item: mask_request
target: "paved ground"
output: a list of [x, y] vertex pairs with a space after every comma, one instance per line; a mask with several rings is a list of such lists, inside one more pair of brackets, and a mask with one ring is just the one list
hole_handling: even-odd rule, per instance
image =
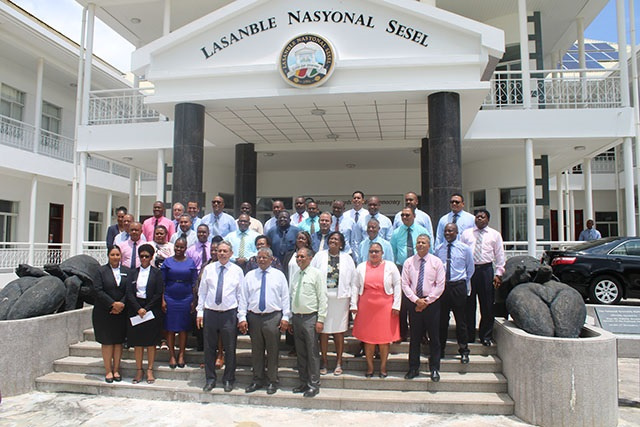
[[[131, 426], [144, 424], [158, 426], [178, 426], [233, 425], [237, 427], [271, 426], [284, 427], [298, 427], [302, 425], [352, 427], [365, 425], [390, 427], [401, 426], [494, 427], [527, 425], [515, 417], [494, 416], [403, 413], [288, 409], [218, 404], [206, 404], [183, 402], [154, 401], [75, 394], [33, 393], [7, 398], [0, 404], [0, 426], [46, 426], [59, 427], [83, 425], [90, 426]], [[619, 395], [620, 406], [619, 427], [640, 426], [640, 359], [619, 359], [619, 376], [620, 380]]]

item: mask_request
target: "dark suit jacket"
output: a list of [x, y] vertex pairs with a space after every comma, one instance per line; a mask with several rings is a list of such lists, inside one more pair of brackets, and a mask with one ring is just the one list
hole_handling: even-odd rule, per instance
[[134, 280], [129, 283], [127, 287], [127, 303], [129, 306], [131, 315], [136, 314], [140, 308], [144, 308], [147, 311], [154, 311], [154, 314], [158, 315], [161, 307], [162, 296], [164, 291], [164, 283], [162, 274], [160, 269], [152, 266], [150, 271], [146, 289], [146, 303], [144, 307], [141, 306], [138, 301], [136, 296], [137, 286], [137, 276], [140, 269], [134, 270]]
[[117, 301], [121, 302], [126, 304], [126, 289], [129, 283], [134, 280], [135, 271], [123, 266], [120, 267], [121, 275], [121, 281], [119, 287], [117, 284], [113, 275], [110, 264], [100, 266], [98, 273], [93, 282], [95, 297], [95, 305], [109, 312], [112, 304]]
[[120, 232], [117, 224], [115, 224], [108, 227], [106, 238], [106, 242], [107, 248], [108, 248], [113, 245], [113, 243], [115, 238]]
[[[311, 235], [311, 238], [312, 248], [314, 252], [318, 252], [319, 247], [322, 240], [322, 235], [320, 231], [317, 232]], [[325, 237], [324, 248], [322, 249], [328, 249], [328, 236], [331, 232], [332, 231], [328, 231], [326, 239]]]

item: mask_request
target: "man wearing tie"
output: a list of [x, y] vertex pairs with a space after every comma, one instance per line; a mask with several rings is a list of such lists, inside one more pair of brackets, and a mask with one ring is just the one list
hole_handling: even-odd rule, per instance
[[206, 265], [211, 257], [210, 253], [209, 232], [208, 226], [202, 224], [197, 227], [197, 243], [189, 247], [186, 252], [186, 255], [193, 260], [199, 275], [203, 266]]
[[409, 352], [409, 369], [404, 379], [412, 379], [419, 375], [420, 359], [420, 349], [423, 335], [428, 332], [430, 349], [429, 366], [432, 381], [436, 382], [440, 380], [440, 344], [439, 331], [440, 309], [440, 297], [444, 291], [445, 281], [445, 271], [441, 259], [429, 253], [430, 245], [430, 237], [426, 234], [421, 234], [417, 237], [416, 248], [416, 254], [408, 258], [404, 263], [402, 273], [402, 286], [403, 292], [410, 302], [409, 313], [411, 328], [411, 336]]
[[137, 269], [140, 265], [140, 260], [137, 251], [140, 245], [145, 242], [141, 239], [142, 231], [142, 225], [138, 222], [132, 222], [129, 226], [129, 239], [128, 239], [120, 244], [121, 254], [121, 264], [132, 269]]
[[311, 238], [312, 248], [315, 252], [328, 249], [328, 235], [330, 234], [331, 222], [331, 214], [327, 212], [322, 212], [319, 217], [319, 230], [315, 233], [311, 234]]
[[[345, 246], [343, 250], [346, 253], [351, 254], [351, 248], [354, 243], [354, 236], [353, 231], [355, 224], [351, 219], [344, 214], [344, 202], [340, 200], [335, 200], [332, 204], [332, 209], [333, 215], [331, 227], [331, 231], [338, 231], [342, 233], [345, 239]], [[355, 246], [356, 249], [359, 246]]]
[[458, 233], [458, 228], [456, 224], [450, 223], [444, 227], [444, 235], [445, 241], [437, 247], [435, 253], [445, 265], [445, 288], [441, 298], [440, 334], [441, 358], [445, 358], [445, 349], [451, 310], [454, 314], [456, 323], [456, 335], [458, 346], [458, 351], [461, 356], [461, 363], [465, 364], [469, 363], [469, 353], [465, 315], [466, 300], [471, 290], [470, 280], [475, 270], [471, 248], [457, 239]]
[[[414, 255], [414, 249], [417, 242], [417, 237], [422, 234], [428, 235], [431, 241], [431, 234], [423, 227], [415, 222], [415, 214], [412, 208], [406, 207], [400, 213], [402, 225], [394, 230], [390, 243], [393, 250], [394, 259], [401, 273], [405, 259], [407, 259]], [[400, 326], [400, 335], [401, 341], [406, 341], [409, 327], [407, 321], [407, 317], [409, 306], [409, 301], [406, 296], [402, 297], [401, 309], [399, 318]]]
[[238, 328], [243, 335], [248, 331], [251, 338], [251, 346], [253, 377], [251, 384], [245, 389], [245, 393], [251, 393], [265, 386], [265, 348], [267, 357], [266, 363], [268, 383], [267, 394], [274, 394], [278, 387], [278, 362], [280, 333], [288, 330], [290, 314], [290, 304], [288, 284], [284, 274], [271, 266], [273, 254], [270, 248], [261, 248], [258, 252], [256, 257], [259, 268], [250, 271], [246, 274], [243, 289], [244, 296], [238, 310], [239, 321]]
[[475, 272], [471, 279], [471, 292], [466, 305], [466, 321], [468, 332], [468, 342], [474, 342], [475, 334], [476, 294], [480, 304], [481, 318], [478, 331], [480, 342], [485, 346], [491, 346], [494, 318], [493, 308], [495, 296], [494, 289], [501, 286], [505, 263], [505, 257], [502, 238], [499, 232], [489, 226], [490, 214], [486, 209], [481, 209], [475, 214], [475, 226], [462, 232], [461, 241], [471, 247], [475, 266]]
[[201, 219], [201, 224], [208, 225], [211, 237], [220, 236], [225, 236], [237, 228], [235, 220], [232, 216], [223, 211], [225, 205], [223, 197], [217, 196], [213, 198], [211, 203], [212, 207], [212, 212]]
[[293, 393], [303, 393], [303, 397], [313, 397], [319, 393], [320, 379], [320, 358], [318, 342], [318, 335], [323, 331], [324, 323], [327, 313], [327, 289], [325, 279], [320, 271], [310, 265], [313, 255], [312, 249], [302, 248], [297, 251], [296, 260], [300, 270], [295, 273], [290, 284], [292, 320], [290, 331], [294, 337], [297, 354], [297, 365], [300, 385], [292, 389]]
[[233, 254], [231, 244], [227, 241], [223, 241], [218, 244], [217, 253], [218, 261], [211, 263], [204, 267], [199, 286], [196, 324], [198, 328], [203, 328], [204, 342], [205, 370], [206, 381], [203, 391], [211, 391], [216, 385], [215, 363], [217, 352], [218, 335], [222, 336], [225, 366], [223, 377], [224, 392], [231, 392], [235, 383], [238, 307], [246, 303], [242, 302], [243, 294], [241, 290], [244, 285], [244, 277], [242, 269], [238, 266], [229, 262]]
[[172, 237], [171, 236], [170, 242], [174, 244], [178, 238], [183, 237], [187, 240], [187, 246], [188, 248], [194, 245], [197, 241], [197, 233], [192, 229], [192, 225], [191, 218], [188, 214], [182, 214], [179, 218], [179, 224], [178, 228]]
[[306, 205], [305, 198], [301, 196], [295, 198], [294, 202], [294, 206], [295, 212], [291, 217], [291, 221], [293, 225], [299, 228], [304, 220], [308, 217], [308, 213], [306, 211]]
[[465, 211], [464, 210], [464, 200], [462, 195], [458, 193], [455, 193], [450, 196], [450, 203], [451, 211], [440, 218], [436, 231], [435, 248], [439, 247], [445, 240], [444, 235], [444, 226], [450, 223], [456, 224], [458, 231], [458, 237], [468, 228], [473, 228], [475, 221], [475, 216]]
[[296, 227], [291, 225], [289, 213], [285, 210], [282, 210], [278, 215], [277, 227], [270, 230], [267, 235], [271, 241], [271, 247], [274, 255], [280, 262], [282, 264], [284, 260], [284, 256], [289, 252], [294, 250], [297, 236], [299, 229]]
[[164, 202], [160, 201], [156, 201], [153, 205], [153, 216], [145, 220], [142, 226], [142, 232], [148, 242], [153, 241], [154, 235], [155, 227], [159, 225], [164, 225], [167, 229], [168, 233], [167, 238], [171, 238], [176, 230], [175, 226], [172, 220], [169, 219], [164, 216]]
[[307, 205], [307, 216], [302, 222], [298, 223], [294, 223], [294, 225], [303, 231], [307, 231], [311, 235], [312, 235], [319, 231], [319, 216], [318, 218], [319, 210], [316, 202], [310, 201]]
[[226, 235], [225, 240], [229, 241], [232, 245], [234, 255], [230, 260], [239, 266], [244, 269], [247, 262], [250, 258], [256, 255], [257, 251], [255, 244], [255, 240], [259, 235], [256, 231], [249, 229], [250, 223], [250, 216], [246, 214], [241, 214], [237, 219], [238, 229]]

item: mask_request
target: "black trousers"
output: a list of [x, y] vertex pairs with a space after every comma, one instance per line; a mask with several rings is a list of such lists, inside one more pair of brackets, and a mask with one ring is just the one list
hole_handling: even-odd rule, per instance
[[494, 321], [494, 313], [493, 309], [494, 301], [494, 293], [493, 280], [494, 274], [493, 267], [491, 263], [475, 265], [475, 272], [471, 279], [471, 295], [467, 298], [466, 311], [466, 319], [469, 342], [475, 342], [476, 308], [476, 295], [480, 305], [480, 312], [481, 316], [478, 333], [480, 340], [491, 340]]
[[237, 336], [238, 332], [237, 325], [237, 309], [233, 309], [225, 311], [216, 311], [205, 309], [203, 330], [204, 340], [205, 374], [207, 382], [211, 380], [216, 380], [215, 362], [217, 355], [218, 334], [220, 334], [222, 338], [224, 352], [225, 366], [223, 377], [223, 381], [235, 382], [236, 358]]
[[[399, 316], [399, 324], [400, 336], [401, 340], [405, 341], [409, 335], [409, 330], [408, 313], [409, 309], [412, 304], [410, 300], [405, 296], [404, 292], [401, 292], [401, 306]], [[402, 274], [403, 265], [396, 264], [399, 270], [400, 274]]]
[[456, 337], [458, 345], [458, 351], [460, 355], [469, 354], [468, 342], [467, 335], [468, 335], [465, 317], [466, 315], [465, 311], [467, 300], [467, 290], [465, 280], [453, 282], [447, 282], [443, 293], [439, 299], [441, 301], [440, 330], [440, 336], [441, 352], [444, 353], [448, 334], [448, 329], [450, 318], [450, 312], [453, 311], [456, 323]]
[[409, 368], [418, 370], [420, 366], [420, 358], [422, 337], [428, 332], [430, 349], [429, 366], [429, 370], [440, 370], [440, 346], [439, 329], [441, 303], [439, 299], [427, 306], [427, 308], [420, 312], [415, 312], [416, 304], [409, 301], [410, 306], [408, 312], [411, 326], [410, 331]]

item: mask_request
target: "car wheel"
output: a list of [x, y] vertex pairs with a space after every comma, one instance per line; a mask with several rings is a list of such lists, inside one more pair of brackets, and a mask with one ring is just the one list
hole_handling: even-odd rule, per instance
[[590, 289], [590, 300], [595, 303], [608, 305], [617, 304], [622, 298], [622, 293], [623, 291], [618, 279], [610, 276], [600, 276], [593, 280]]

